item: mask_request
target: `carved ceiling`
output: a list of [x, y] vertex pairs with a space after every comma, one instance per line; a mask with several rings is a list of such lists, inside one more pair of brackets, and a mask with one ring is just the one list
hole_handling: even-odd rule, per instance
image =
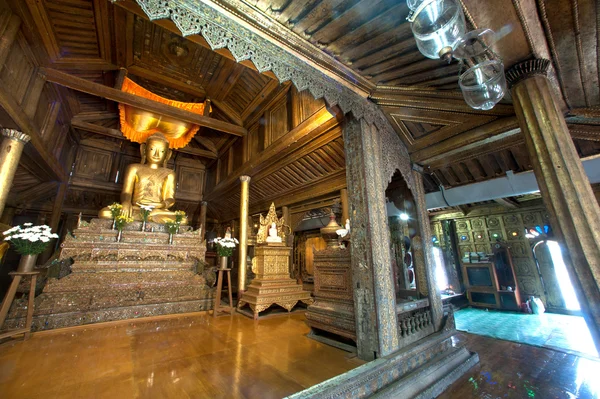
[[[345, 79], [344, 84], [368, 96], [378, 105], [407, 147], [413, 160], [424, 165], [431, 176], [426, 177], [426, 189], [433, 192], [441, 184], [450, 187], [501, 176], [508, 170], [516, 172], [532, 169], [509, 97], [491, 111], [481, 112], [467, 107], [458, 88], [458, 65], [427, 59], [420, 54], [405, 18], [409, 10], [403, 0], [211, 0], [207, 1], [232, 10], [258, 30], [265, 31], [329, 73]], [[30, 14], [24, 22], [32, 32], [24, 31], [30, 42], [39, 43], [31, 49], [42, 64], [90, 81], [113, 87], [119, 76], [119, 68], [125, 68], [133, 80], [159, 95], [182, 101], [213, 100], [213, 118], [239, 125], [256, 120], [258, 112], [282, 89], [273, 73], [258, 73], [257, 68], [249, 59], [236, 64], [229, 49], [212, 50], [200, 34], [182, 38], [177, 27], [169, 20], [150, 21], [134, 0], [121, 0], [115, 5], [106, 0], [9, 0], [11, 5]], [[598, 6], [594, 0], [494, 0], [493, 5], [479, 0], [462, 0], [471, 27], [488, 27], [503, 34], [495, 49], [508, 66], [534, 56], [551, 58], [554, 74], [576, 147], [582, 157], [600, 153], [600, 103], [598, 57]], [[342, 175], [337, 165], [343, 166], [343, 152], [334, 143], [305, 159], [253, 182], [253, 200], [268, 198], [271, 193], [294, 192], [294, 188]], [[110, 140], [118, 125], [116, 103], [91, 95], [56, 86], [77, 121], [86, 123], [73, 127], [82, 139], [101, 133]], [[205, 140], [192, 141], [190, 152], [228, 149], [237, 138], [203, 127], [197, 135]], [[322, 170], [319, 161], [328, 157], [334, 159], [332, 170]], [[228, 196], [229, 208], [235, 209], [237, 197]], [[252, 14], [242, 7], [251, 7]]]

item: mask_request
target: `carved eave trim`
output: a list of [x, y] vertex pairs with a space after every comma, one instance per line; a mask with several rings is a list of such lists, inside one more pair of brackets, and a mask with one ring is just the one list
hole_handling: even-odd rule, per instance
[[311, 66], [288, 48], [282, 48], [261, 36], [240, 19], [232, 17], [211, 1], [183, 0], [135, 0], [150, 20], [165, 19], [172, 20], [184, 36], [198, 34], [202, 36], [213, 50], [226, 48], [230, 51], [237, 62], [251, 60], [259, 72], [272, 71], [281, 83], [291, 81], [300, 92], [307, 89], [315, 99], [323, 98], [330, 107], [339, 106], [344, 113], [352, 112], [355, 118], [362, 119], [380, 129], [393, 131], [392, 126], [379, 108], [363, 96], [343, 85], [312, 65]]
[[209, 4], [211, 3], [219, 7], [231, 16], [245, 23], [248, 28], [277, 46], [286, 48], [300, 59], [353, 90], [363, 97], [367, 97], [374, 89], [376, 85], [338, 60], [324, 52], [318, 47], [282, 24], [271, 16], [242, 0], [201, 0]]

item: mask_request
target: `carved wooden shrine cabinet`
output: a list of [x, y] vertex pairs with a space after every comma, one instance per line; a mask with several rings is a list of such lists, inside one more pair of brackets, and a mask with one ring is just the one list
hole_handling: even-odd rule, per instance
[[314, 289], [313, 293], [315, 302], [308, 309], [306, 313], [307, 323], [311, 328], [310, 337], [333, 345], [348, 348], [345, 344], [322, 332], [325, 332], [343, 337], [356, 342], [356, 330], [354, 310], [354, 292], [352, 288], [352, 278], [350, 249], [341, 249], [329, 248], [314, 253]]
[[499, 242], [493, 245], [493, 256], [482, 259], [477, 258], [475, 259], [468, 254], [462, 261], [462, 273], [469, 303], [474, 306], [513, 310], [520, 310], [521, 302], [521, 298], [519, 285], [517, 281], [511, 254], [509, 247]]

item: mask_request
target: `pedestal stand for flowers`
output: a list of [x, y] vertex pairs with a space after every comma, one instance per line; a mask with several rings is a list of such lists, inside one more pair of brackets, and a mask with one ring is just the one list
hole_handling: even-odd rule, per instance
[[37, 281], [37, 276], [42, 272], [38, 271], [26, 271], [22, 272], [17, 271], [8, 273], [14, 278], [0, 308], [0, 328], [3, 325], [19, 285], [23, 277], [31, 277], [30, 288], [28, 298], [27, 313], [25, 325], [23, 328], [8, 331], [4, 333], [0, 333], [0, 339], [11, 337], [17, 335], [24, 334], [24, 340], [28, 339], [30, 335], [32, 320], [33, 319], [34, 305], [35, 289]]
[[[217, 289], [215, 295], [215, 301], [213, 311], [213, 317], [217, 317], [219, 313], [225, 313], [232, 314], [234, 310], [232, 295], [231, 274], [231, 268], [218, 268]], [[227, 277], [228, 286], [229, 306], [221, 306], [221, 295], [222, 293], [224, 273], [226, 273]]]

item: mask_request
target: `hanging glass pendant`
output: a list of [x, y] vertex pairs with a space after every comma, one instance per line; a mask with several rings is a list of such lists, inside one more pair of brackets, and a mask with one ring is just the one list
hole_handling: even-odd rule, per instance
[[465, 100], [473, 109], [491, 110], [505, 95], [507, 88], [503, 64], [500, 58], [491, 48], [495, 41], [495, 33], [489, 29], [481, 29], [468, 32], [456, 43], [453, 56], [461, 60], [461, 65], [465, 65], [469, 68], [459, 76], [459, 84]]
[[413, 11], [409, 17], [413, 34], [420, 52], [425, 56], [432, 59], [438, 59], [438, 58], [450, 60], [452, 57], [452, 52], [456, 43], [466, 32], [465, 19], [461, 6], [458, 0], [408, 0], [407, 4]]
[[465, 100], [468, 105], [475, 109], [486, 110], [492, 109], [504, 96], [506, 89], [506, 83], [503, 64], [495, 59], [477, 64], [466, 71], [459, 77], [459, 84]]

